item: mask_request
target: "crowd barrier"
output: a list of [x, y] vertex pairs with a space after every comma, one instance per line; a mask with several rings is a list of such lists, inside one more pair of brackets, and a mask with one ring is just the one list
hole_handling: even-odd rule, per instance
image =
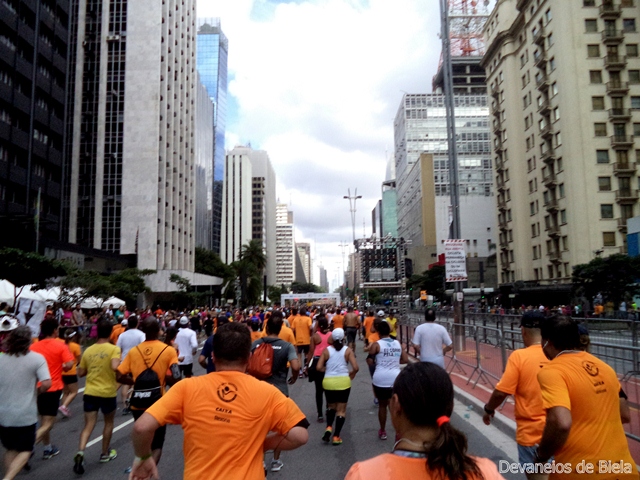
[[[465, 314], [464, 323], [455, 323], [451, 312], [440, 312], [436, 321], [445, 327], [454, 341], [453, 348], [445, 357], [445, 367], [449, 373], [455, 373], [466, 381], [474, 390], [479, 383], [492, 390], [504, 372], [509, 357], [514, 350], [524, 347], [519, 324], [521, 316], [515, 315]], [[631, 422], [624, 425], [627, 436], [635, 442], [640, 442], [640, 348], [637, 341], [637, 319], [590, 319], [575, 319], [581, 321], [588, 327], [590, 335], [590, 352], [607, 363], [615, 370], [628, 397], [631, 410]], [[425, 320], [422, 315], [410, 313], [398, 326], [398, 339], [409, 355], [417, 356], [412, 344], [414, 329]]]

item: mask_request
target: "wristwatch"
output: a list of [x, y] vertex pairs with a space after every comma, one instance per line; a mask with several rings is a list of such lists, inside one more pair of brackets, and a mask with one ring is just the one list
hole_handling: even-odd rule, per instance
[[495, 413], [495, 409], [489, 409], [485, 403], [484, 407], [484, 411], [489, 415], [492, 415], [492, 417]]

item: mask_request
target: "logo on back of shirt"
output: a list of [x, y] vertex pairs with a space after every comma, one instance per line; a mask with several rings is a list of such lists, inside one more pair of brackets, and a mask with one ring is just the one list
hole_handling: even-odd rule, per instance
[[234, 401], [237, 397], [238, 387], [231, 383], [222, 383], [218, 388], [217, 393], [219, 398], [224, 402], [229, 403]]
[[593, 363], [588, 361], [582, 361], [582, 366], [589, 375], [594, 377], [598, 375], [599, 371], [598, 367]]

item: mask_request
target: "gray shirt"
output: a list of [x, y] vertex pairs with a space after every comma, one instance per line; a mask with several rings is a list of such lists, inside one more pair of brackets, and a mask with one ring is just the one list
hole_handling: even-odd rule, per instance
[[281, 339], [269, 337], [264, 337], [254, 341], [252, 345], [252, 353], [261, 343], [266, 342], [271, 344], [274, 352], [272, 376], [264, 380], [279, 389], [284, 395], [288, 397], [288, 389], [287, 378], [289, 369], [287, 363], [298, 358], [296, 351], [292, 344]]
[[144, 333], [137, 329], [129, 329], [124, 332], [118, 337], [117, 346], [121, 349], [122, 353], [122, 359], [124, 359], [132, 348], [136, 346], [145, 341], [146, 337]]
[[41, 354], [29, 351], [26, 355], [17, 356], [5, 354], [0, 354], [0, 372], [4, 372], [0, 377], [0, 424], [4, 427], [18, 427], [34, 425], [38, 421], [36, 398], [37, 400], [36, 382], [51, 379], [46, 360]]

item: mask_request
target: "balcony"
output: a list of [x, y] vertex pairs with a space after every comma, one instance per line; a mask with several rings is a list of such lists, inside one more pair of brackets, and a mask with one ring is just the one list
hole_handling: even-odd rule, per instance
[[615, 135], [611, 137], [611, 143], [613, 148], [624, 149], [631, 148], [634, 144], [634, 137], [626, 135]]
[[544, 205], [545, 209], [551, 212], [559, 210], [558, 209], [558, 200], [554, 198], [552, 199], [551, 199]]
[[507, 230], [508, 228], [508, 222], [505, 220], [499, 220], [498, 223], [499, 229], [502, 230]]
[[534, 55], [534, 65], [539, 68], [544, 69], [546, 65], [547, 61], [547, 59], [546, 55], [543, 51], [542, 53], [538, 53], [538, 55]]
[[544, 99], [538, 107], [538, 113], [545, 116], [549, 115], [551, 110], [551, 106], [549, 100]]
[[636, 163], [629, 162], [627, 163], [614, 163], [613, 168], [614, 174], [620, 176], [626, 176], [635, 175], [636, 171]]
[[607, 29], [602, 32], [602, 42], [606, 44], [619, 44], [623, 41], [624, 37], [623, 32], [615, 29]]
[[491, 90], [491, 96], [497, 99], [499, 99], [500, 95], [500, 92], [498, 88], [499, 87], [492, 87]]
[[609, 118], [612, 120], [630, 120], [632, 115], [630, 109], [622, 108], [614, 108], [609, 110]]
[[616, 191], [616, 202], [623, 204], [635, 203], [638, 199], [638, 190], [629, 188], [630, 189], [623, 189]]
[[604, 57], [604, 61], [605, 67], [609, 70], [618, 71], [616, 70], [621, 70], [625, 67], [626, 63], [626, 56], [621, 55], [609, 54]]
[[496, 181], [496, 186], [499, 191], [503, 191], [506, 189], [505, 182], [503, 179], [499, 178], [497, 178]]
[[555, 173], [550, 173], [543, 177], [543, 184], [548, 188], [553, 188], [557, 186], [557, 177]]
[[627, 231], [627, 219], [623, 218], [619, 218], [618, 220], [617, 218], [617, 226], [618, 230], [624, 233], [628, 232]]
[[495, 169], [499, 171], [504, 170], [505, 166], [504, 165], [504, 160], [500, 157], [502, 156], [498, 156], [495, 160]]
[[498, 198], [497, 203], [498, 209], [503, 211], [507, 209], [506, 201], [502, 198]]
[[616, 95], [625, 95], [629, 90], [629, 86], [628, 82], [621, 82], [618, 81], [614, 82], [606, 82], [607, 93], [611, 95], [615, 94]]
[[503, 152], [504, 152], [505, 149], [503, 143], [500, 139], [496, 139], [496, 141], [494, 144], [494, 151], [499, 154]]
[[501, 121], [497, 119], [492, 123], [493, 127], [493, 132], [497, 135], [499, 135], [501, 133], [502, 129]]
[[553, 251], [548, 254], [549, 258], [552, 263], [561, 263], [562, 261], [562, 256], [561, 252], [557, 251]]
[[540, 136], [546, 140], [550, 140], [554, 133], [552, 124], [548, 123], [540, 130]]
[[549, 86], [549, 80], [547, 74], [537, 77], [536, 82], [536, 86], [538, 90], [544, 91], [548, 90]]
[[546, 37], [545, 30], [543, 27], [539, 27], [535, 35], [533, 36], [533, 40], [534, 44], [541, 45], [543, 45]]
[[551, 165], [555, 162], [556, 158], [555, 154], [553, 149], [549, 148], [549, 149], [542, 153], [541, 156], [541, 160], [545, 163], [549, 165]]
[[546, 229], [548, 235], [553, 238], [560, 236], [560, 226], [556, 225], [551, 225], [550, 227]]
[[620, 6], [612, 3], [603, 3], [599, 8], [599, 13], [601, 18], [610, 19], [615, 19], [620, 17], [621, 13]]

